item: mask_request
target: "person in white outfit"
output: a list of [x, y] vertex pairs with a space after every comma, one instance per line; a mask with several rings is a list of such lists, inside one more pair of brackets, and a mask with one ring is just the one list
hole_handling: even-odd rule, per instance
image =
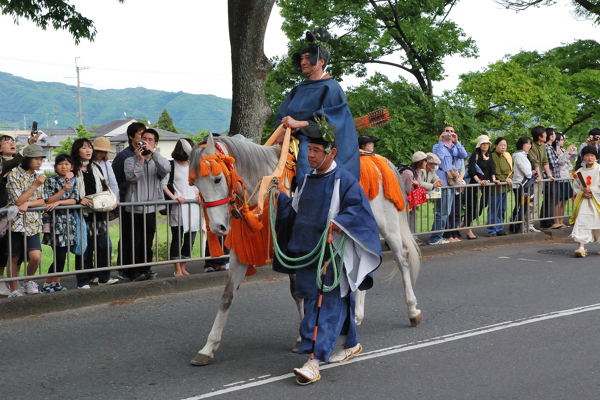
[[[193, 199], [200, 203], [199, 192], [195, 186], [190, 186], [188, 181], [189, 171], [189, 153], [194, 145], [190, 139], [179, 139], [171, 155], [171, 173], [162, 179], [163, 190], [167, 199], [177, 200], [180, 204], [170, 205], [169, 220], [172, 236], [169, 254], [171, 260], [184, 260], [190, 258], [196, 234], [200, 229], [200, 208], [198, 204], [184, 204], [186, 200]], [[175, 276], [189, 275], [185, 268], [186, 262], [174, 262]], [[183, 235], [183, 244], [181, 239]]]
[[578, 177], [574, 182], [573, 190], [577, 195], [574, 204], [573, 214], [570, 219], [570, 223], [574, 223], [574, 227], [571, 236], [579, 246], [574, 252], [576, 257], [584, 257], [588, 254], [585, 248], [585, 244], [593, 242], [600, 242], [600, 167], [597, 162], [598, 152], [594, 146], [585, 146], [581, 153], [582, 159], [586, 165], [578, 169], [577, 173]]

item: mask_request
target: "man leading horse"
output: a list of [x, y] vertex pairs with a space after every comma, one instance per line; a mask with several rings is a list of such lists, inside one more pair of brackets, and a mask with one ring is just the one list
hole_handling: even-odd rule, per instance
[[[360, 353], [362, 348], [358, 340], [354, 315], [354, 302], [353, 291], [370, 289], [373, 284], [372, 272], [380, 265], [382, 259], [378, 228], [367, 198], [357, 179], [348, 172], [339, 168], [335, 160], [338, 150], [335, 138], [335, 126], [329, 126], [323, 117], [318, 125], [307, 125], [296, 132], [307, 140], [307, 161], [313, 172], [304, 176], [293, 199], [278, 189], [276, 228], [279, 246], [288, 257], [300, 260], [320, 246], [325, 246], [324, 238], [329, 230], [331, 247], [325, 249], [324, 258], [301, 268], [294, 269], [296, 274], [297, 296], [304, 299], [304, 316], [300, 328], [301, 341], [298, 354], [311, 354], [310, 359], [300, 368], [294, 368], [297, 382], [304, 385], [320, 380], [319, 362], [340, 363]], [[273, 267], [276, 271], [290, 273], [280, 256], [274, 258]], [[336, 342], [342, 347], [335, 351]], [[340, 253], [335, 256], [334, 246]]]

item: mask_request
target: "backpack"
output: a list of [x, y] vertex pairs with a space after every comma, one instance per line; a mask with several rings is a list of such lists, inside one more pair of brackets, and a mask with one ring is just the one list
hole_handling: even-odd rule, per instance
[[413, 179], [415, 180], [419, 179], [418, 178], [417, 172], [409, 165], [405, 164], [400, 164], [397, 168], [398, 174], [402, 174], [402, 172], [408, 169], [409, 170], [413, 173]]
[[[167, 184], [167, 188], [174, 194], [174, 168], [175, 170], [174, 164], [174, 160], [169, 160], [171, 168], [169, 175], [169, 179]], [[159, 210], [160, 215], [167, 215], [167, 207], [163, 208], [165, 209]], [[163, 191], [164, 199], [166, 200], [170, 200], [172, 199], [166, 197], [168, 196]]]

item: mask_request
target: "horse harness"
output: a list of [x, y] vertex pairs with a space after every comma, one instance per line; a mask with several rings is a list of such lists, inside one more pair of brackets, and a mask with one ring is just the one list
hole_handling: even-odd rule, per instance
[[[242, 218], [241, 208], [247, 204], [246, 191], [244, 182], [237, 173], [234, 165], [235, 159], [229, 155], [228, 147], [223, 143], [214, 142], [216, 150], [213, 155], [204, 155], [201, 159], [201, 163], [208, 163], [212, 166], [219, 165], [221, 170], [226, 177], [229, 191], [228, 197], [218, 200], [209, 202], [205, 202], [201, 194], [201, 203], [204, 208], [211, 208], [229, 203], [230, 207], [230, 218], [238, 219]], [[241, 186], [243, 200], [241, 199], [239, 193], [234, 189]], [[206, 143], [201, 143], [199, 147], [206, 148]], [[213, 169], [213, 175], [218, 175]]]

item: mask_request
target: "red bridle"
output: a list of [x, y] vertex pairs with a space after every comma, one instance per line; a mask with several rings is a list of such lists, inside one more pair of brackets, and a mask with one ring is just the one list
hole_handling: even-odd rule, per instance
[[[225, 173], [225, 169], [223, 171], [228, 181], [229, 191], [229, 196], [225, 198], [219, 200], [207, 202], [204, 201], [203, 198], [201, 203], [203, 207], [208, 208], [214, 207], [234, 202], [235, 192], [234, 188], [236, 185], [236, 181], [240, 180], [235, 171], [233, 165], [229, 163], [225, 163], [221, 165], [228, 171], [228, 173]], [[215, 143], [216, 150], [215, 154], [219, 153], [222, 155], [227, 155], [219, 143]], [[234, 175], [237, 179], [232, 180], [231, 176]], [[243, 185], [243, 181], [239, 181]]]

